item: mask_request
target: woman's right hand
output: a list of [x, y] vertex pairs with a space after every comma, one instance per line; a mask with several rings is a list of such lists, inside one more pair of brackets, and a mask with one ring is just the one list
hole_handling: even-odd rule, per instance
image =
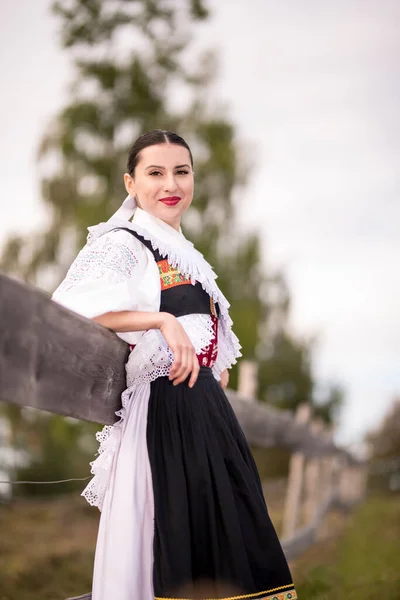
[[161, 323], [159, 328], [174, 355], [174, 360], [170, 372], [169, 379], [173, 381], [173, 385], [177, 385], [186, 380], [190, 373], [189, 387], [193, 387], [197, 379], [200, 367], [196, 354], [195, 349], [183, 327], [179, 322], [176, 317], [169, 313], [160, 313], [161, 317]]

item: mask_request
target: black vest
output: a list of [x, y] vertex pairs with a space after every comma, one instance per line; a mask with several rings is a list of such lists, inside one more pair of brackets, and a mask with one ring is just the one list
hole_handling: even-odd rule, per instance
[[218, 317], [219, 313], [219, 307], [202, 287], [198, 281], [193, 285], [190, 280], [186, 278], [175, 268], [170, 265], [167, 258], [162, 257], [158, 250], [153, 249], [151, 242], [147, 240], [135, 231], [127, 228], [116, 228], [127, 231], [140, 241], [153, 255], [159, 269], [161, 292], [160, 312], [167, 312], [177, 317], [190, 314], [207, 314]]

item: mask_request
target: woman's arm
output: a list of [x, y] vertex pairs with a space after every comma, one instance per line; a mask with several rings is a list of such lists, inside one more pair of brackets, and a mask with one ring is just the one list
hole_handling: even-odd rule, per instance
[[170, 372], [169, 378], [176, 385], [184, 381], [191, 374], [188, 386], [192, 388], [197, 379], [200, 367], [193, 345], [181, 324], [172, 314], [164, 312], [120, 311], [117, 312], [108, 312], [92, 318], [94, 321], [113, 331], [118, 332], [140, 331], [150, 329], [159, 329], [166, 340], [174, 355], [174, 360]]
[[118, 311], [116, 312], [108, 312], [92, 318], [92, 320], [116, 332], [131, 332], [152, 329], [160, 329], [164, 321], [164, 315], [169, 313], [155, 312], [129, 311]]
[[229, 381], [229, 373], [227, 369], [226, 368], [223, 372], [222, 370], [220, 381], [220, 385], [221, 385], [223, 389], [226, 389]]

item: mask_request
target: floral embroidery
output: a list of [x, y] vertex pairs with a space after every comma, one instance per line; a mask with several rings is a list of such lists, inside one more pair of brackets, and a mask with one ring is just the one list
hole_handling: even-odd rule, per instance
[[214, 299], [210, 295], [210, 307], [211, 315], [215, 317], [217, 317], [217, 312]]
[[159, 270], [161, 285], [161, 291], [177, 286], [191, 284], [190, 279], [185, 277], [180, 273], [176, 267], [172, 267], [169, 263], [167, 259], [163, 259], [157, 263]]
[[212, 368], [215, 365], [218, 353], [218, 320], [216, 316], [211, 316], [213, 335], [213, 337], [209, 344], [202, 349], [197, 355], [200, 365], [205, 366]]
[[[293, 589], [289, 591], [280, 592], [267, 596], [261, 595], [266, 592], [262, 592], [254, 594], [250, 594], [221, 598], [221, 600], [298, 600], [297, 592]], [[187, 598], [172, 598], [156, 597], [155, 600], [191, 600]], [[279, 588], [275, 588], [275, 591], [289, 586], [285, 585]], [[204, 599], [205, 600], [218, 600], [214, 598]]]
[[297, 600], [298, 598], [297, 593], [293, 590], [289, 592], [285, 592], [277, 594], [270, 596], [265, 596], [264, 599], [261, 598], [260, 600]]

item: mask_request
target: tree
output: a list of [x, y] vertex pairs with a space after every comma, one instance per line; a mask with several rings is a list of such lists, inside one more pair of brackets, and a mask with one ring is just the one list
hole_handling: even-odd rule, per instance
[[400, 491], [400, 397], [396, 397], [380, 425], [373, 431], [367, 435], [367, 444], [369, 448], [371, 458], [370, 479], [370, 484], [377, 489], [389, 489], [393, 491]]
[[[124, 195], [122, 175], [130, 145], [139, 133], [154, 128], [176, 129], [188, 139], [196, 159], [196, 197], [185, 222], [185, 231], [215, 267], [222, 289], [232, 301], [232, 313], [245, 357], [256, 359], [262, 327], [274, 309], [265, 292], [273, 278], [266, 275], [262, 263], [258, 235], [240, 236], [235, 221], [234, 192], [245, 184], [246, 163], [227, 113], [210, 101], [216, 68], [213, 54], [208, 51], [196, 60], [189, 60], [194, 27], [209, 16], [204, 0], [172, 0], [161, 3], [154, 0], [75, 0], [54, 3], [54, 11], [62, 23], [61, 34], [62, 44], [74, 57], [76, 75], [69, 103], [55, 119], [39, 145], [39, 165], [42, 175], [42, 197], [49, 209], [50, 218], [47, 228], [26, 241], [16, 236], [9, 240], [3, 255], [3, 268], [35, 284], [48, 283], [49, 267], [53, 277], [53, 287], [62, 277], [77, 251], [84, 244], [87, 226], [106, 219], [119, 205]], [[178, 95], [187, 98], [183, 104], [171, 101]], [[129, 34], [129, 43], [123, 42]]]
[[[101, 1], [75, 0], [75, 2], [55, 2], [54, 11], [62, 23], [61, 35], [63, 46], [73, 54], [77, 74], [72, 88], [71, 101], [58, 115], [43, 138], [39, 150], [39, 167], [42, 173], [42, 197], [51, 215], [47, 229], [27, 243], [16, 236], [9, 240], [3, 256], [3, 266], [10, 272], [16, 272], [26, 280], [40, 283], [40, 273], [48, 266], [60, 265], [58, 279], [64, 274], [65, 269], [85, 240], [87, 226], [106, 219], [119, 205], [125, 194], [122, 179], [128, 152], [134, 138], [142, 132], [154, 128], [177, 129], [187, 137], [197, 157], [196, 173], [199, 180], [195, 203], [187, 227], [200, 244], [215, 255], [221, 226], [226, 227], [233, 223], [232, 190], [238, 183], [238, 154], [234, 138], [234, 129], [227, 119], [211, 110], [207, 97], [214, 70], [212, 54], [206, 53], [196, 61], [196, 70], [189, 69], [190, 62], [186, 57], [194, 24], [205, 19], [209, 14], [202, 0], [158, 2], [153, 0], [137, 0]], [[184, 108], [170, 101], [176, 95], [188, 97]], [[124, 33], [130, 35], [128, 48], [121, 50], [121, 43]]]
[[[310, 395], [312, 376], [307, 355], [307, 345], [289, 335], [286, 327], [289, 294], [282, 275], [266, 273], [261, 257], [259, 236], [255, 234], [244, 236], [238, 233], [235, 217], [235, 193], [245, 185], [246, 161], [227, 111], [213, 99], [212, 88], [216, 72], [215, 55], [209, 51], [193, 55], [192, 44], [196, 27], [210, 16], [204, 0], [61, 0], [54, 4], [53, 9], [61, 24], [61, 44], [73, 59], [76, 73], [68, 103], [53, 120], [40, 143], [38, 161], [41, 178], [41, 195], [48, 209], [49, 219], [44, 229], [26, 240], [17, 235], [10, 238], [4, 250], [0, 266], [11, 274], [45, 288], [54, 288], [85, 241], [87, 227], [107, 219], [117, 209], [125, 195], [122, 176], [131, 142], [142, 132], [155, 128], [175, 129], [186, 138], [195, 156], [196, 198], [185, 220], [185, 233], [214, 266], [222, 289], [232, 302], [232, 315], [245, 357], [261, 361], [261, 389], [266, 389], [279, 379], [276, 368], [283, 355], [292, 361], [291, 370], [283, 375], [302, 379], [295, 401], [291, 397], [290, 406]], [[270, 329], [274, 327], [272, 362], [264, 359], [265, 348], [271, 346]], [[274, 299], [269, 291], [276, 288], [281, 292]], [[235, 385], [237, 375], [234, 370], [230, 383]]]

